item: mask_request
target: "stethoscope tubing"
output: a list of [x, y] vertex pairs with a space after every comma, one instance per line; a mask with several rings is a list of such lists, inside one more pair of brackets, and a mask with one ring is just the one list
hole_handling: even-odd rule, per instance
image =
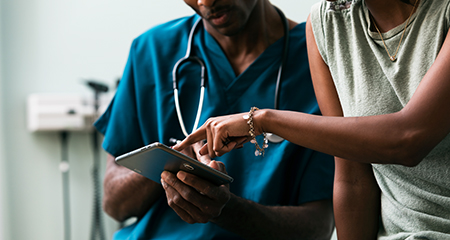
[[179, 102], [177, 81], [178, 77], [178, 71], [181, 65], [187, 62], [195, 62], [201, 66], [201, 81], [200, 86], [201, 84], [199, 104], [196, 116], [193, 127], [192, 132], [197, 129], [200, 118], [204, 100], [205, 90], [205, 84], [206, 66], [203, 60], [195, 56], [191, 56], [191, 52], [193, 41], [193, 36], [198, 24], [202, 20], [199, 18], [194, 24], [190, 32], [188, 42], [187, 50], [185, 56], [176, 62], [173, 69], [172, 74], [173, 85], [175, 105], [178, 118], [183, 134], [187, 137], [189, 135], [185, 127], [184, 122], [181, 111]]
[[280, 9], [276, 8], [282, 20], [285, 34], [284, 44], [281, 63], [277, 74], [277, 79], [275, 92], [274, 103], [274, 109], [279, 109], [279, 104], [281, 88], [281, 81], [282, 77], [283, 69], [287, 60], [289, 45], [289, 24], [287, 19], [284, 14]]
[[[202, 18], [199, 18], [194, 24], [190, 30], [186, 53], [184, 57], [177, 61], [173, 68], [172, 75], [175, 105], [178, 119], [183, 134], [187, 137], [189, 134], [186, 129], [184, 123], [180, 107], [178, 93], [178, 85], [177, 81], [178, 77], [178, 71], [181, 65], [187, 62], [193, 62], [199, 64], [201, 67], [201, 82], [200, 97], [196, 116], [193, 127], [192, 132], [197, 129], [201, 114], [203, 106], [205, 92], [205, 88], [206, 66], [203, 60], [195, 56], [191, 56], [192, 49], [193, 43], [193, 37], [198, 25]], [[288, 53], [289, 39], [289, 26], [288, 21], [282, 11], [277, 8], [276, 9], [282, 19], [285, 35], [285, 40], [283, 50], [281, 63], [277, 74], [277, 78], [275, 90], [274, 105], [274, 109], [279, 109], [279, 104], [281, 88], [281, 83], [283, 68], [286, 62]], [[284, 140], [282, 138], [268, 132], [270, 142], [280, 142]]]

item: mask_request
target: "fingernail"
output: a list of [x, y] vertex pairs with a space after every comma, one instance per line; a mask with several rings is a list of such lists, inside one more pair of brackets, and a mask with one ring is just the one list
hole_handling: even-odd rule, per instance
[[177, 174], [178, 179], [183, 180], [185, 180], [186, 176], [186, 173], [183, 171], [179, 171]]

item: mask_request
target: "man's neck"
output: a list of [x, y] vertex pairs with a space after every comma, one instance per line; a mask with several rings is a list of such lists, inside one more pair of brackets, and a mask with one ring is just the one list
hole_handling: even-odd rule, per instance
[[[206, 29], [217, 41], [226, 55], [235, 72], [236, 76], [240, 75], [243, 72], [272, 44], [282, 37], [284, 36], [284, 26], [281, 18], [274, 6], [267, 1], [261, 1], [261, 4], [257, 4], [246, 25], [238, 34], [231, 36], [226, 36], [221, 34], [211, 27], [204, 21], [206, 25]], [[290, 20], [290, 28], [294, 27], [296, 24]]]

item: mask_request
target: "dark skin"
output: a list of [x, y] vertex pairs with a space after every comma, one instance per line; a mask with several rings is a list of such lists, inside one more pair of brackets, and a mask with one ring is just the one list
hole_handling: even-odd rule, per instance
[[[269, 1], [249, 0], [242, 1], [230, 0], [184, 0], [196, 12], [203, 17], [203, 22], [206, 29], [219, 43], [233, 67], [237, 76], [241, 74], [265, 49], [284, 35], [281, 19], [275, 9]], [[289, 19], [289, 26], [291, 30], [297, 24]]]
[[[343, 117], [342, 109], [330, 71], [319, 53], [309, 19], [306, 30], [309, 62], [316, 95], [323, 116], [315, 116], [297, 112], [263, 109], [255, 112], [253, 120], [256, 133], [269, 132], [274, 133], [294, 143], [319, 151], [336, 156], [336, 167], [334, 187], [334, 207], [338, 239], [376, 239], [377, 234], [380, 205], [380, 192], [369, 163], [394, 164], [412, 167], [418, 165], [431, 150], [450, 133], [450, 111], [446, 111], [450, 105], [450, 38], [448, 34], [434, 63], [425, 75], [411, 99], [401, 111], [389, 114], [363, 117]], [[223, 147], [222, 141], [231, 139], [248, 137], [248, 124], [243, 118], [248, 113], [242, 113], [210, 119], [175, 148], [180, 150], [199, 140], [207, 139], [207, 145], [202, 148], [200, 153], [212, 156], [220, 156], [243, 144], [246, 140], [234, 141]], [[385, 0], [364, 0], [380, 31], [385, 32], [405, 22], [413, 9], [415, 1]]]
[[[256, 111], [253, 118], [256, 135], [265, 132], [271, 132], [300, 145], [333, 155], [354, 161], [366, 163], [397, 164], [407, 166], [416, 166], [450, 131], [450, 113], [443, 111], [449, 103], [448, 93], [450, 89], [449, 78], [450, 74], [449, 63], [450, 41], [447, 37], [435, 62], [425, 75], [411, 99], [401, 111], [389, 114], [363, 117], [332, 117], [316, 116], [297, 112], [265, 109]], [[209, 119], [206, 123], [195, 132], [188, 136], [176, 149], [180, 150], [199, 140], [207, 139], [208, 144], [201, 149], [201, 154], [208, 154], [213, 157], [222, 155], [244, 142], [234, 140], [224, 147], [223, 142], [233, 138], [241, 139], [248, 136], [248, 125], [242, 118], [248, 113], [242, 113]], [[333, 110], [336, 114], [342, 111], [339, 104], [333, 103], [338, 101], [336, 91], [328, 67], [319, 61], [321, 58], [318, 52], [311, 26], [307, 22], [308, 54], [310, 59], [311, 71], [318, 101], [322, 111]], [[379, 19], [377, 15], [385, 16], [380, 11], [386, 10], [387, 6], [394, 7], [404, 6], [404, 20], [398, 20], [398, 16], [393, 16], [392, 22], [403, 23], [409, 15], [412, 6], [399, 1], [365, 1], [380, 28], [389, 29], [389, 24], [383, 25], [384, 19]]]
[[[157, 200], [165, 193], [169, 205], [183, 220], [189, 223], [203, 223], [210, 222], [239, 235], [246, 239], [330, 239], [334, 226], [334, 220], [331, 200], [327, 200], [305, 203], [299, 206], [266, 206], [242, 198], [231, 193], [228, 185], [217, 186], [211, 183], [186, 172], [179, 172], [175, 174], [164, 171], [161, 175], [161, 185], [143, 177], [116, 164], [113, 156], [109, 155], [107, 159], [107, 167], [104, 184], [104, 195], [103, 206], [105, 211], [119, 222], [133, 216], [142, 217]], [[280, 18], [276, 10], [268, 0], [184, 0], [187, 4], [203, 17], [203, 23], [207, 31], [212, 35], [222, 48], [237, 75], [241, 74], [268, 47], [279, 39], [284, 36], [283, 26]], [[183, 152], [220, 171], [226, 172], [224, 164], [213, 160], [209, 156], [197, 154], [202, 146], [199, 142], [183, 150]], [[298, 24], [289, 20], [290, 30]]]
[[[217, 186], [194, 175], [184, 172], [178, 172], [176, 175], [168, 172], [163, 172], [161, 181], [166, 193], [168, 203], [185, 222], [192, 223], [201, 223], [212, 222], [226, 229], [231, 230], [247, 239], [330, 239], [333, 228], [331, 201], [326, 200], [307, 203], [297, 206], [265, 206], [239, 197], [231, 193], [228, 185]], [[226, 174], [224, 163], [213, 161], [206, 155], [199, 155], [200, 144], [195, 144], [194, 151], [200, 161]]]

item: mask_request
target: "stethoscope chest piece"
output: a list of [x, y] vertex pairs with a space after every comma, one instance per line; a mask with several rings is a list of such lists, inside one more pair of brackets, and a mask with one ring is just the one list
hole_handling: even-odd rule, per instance
[[266, 133], [266, 136], [269, 141], [273, 143], [279, 143], [283, 141], [284, 139], [281, 137], [275, 134], [271, 133]]

